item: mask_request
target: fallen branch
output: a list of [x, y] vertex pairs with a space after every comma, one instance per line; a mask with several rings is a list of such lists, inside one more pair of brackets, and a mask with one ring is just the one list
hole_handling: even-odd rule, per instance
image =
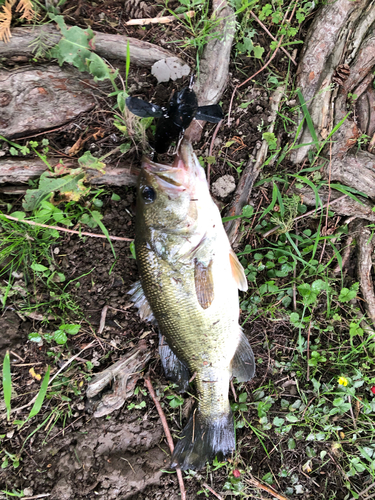
[[[158, 412], [167, 440], [171, 453], [173, 453], [174, 449], [174, 445], [164, 413], [154, 391], [149, 375], [146, 375], [144, 379], [147, 388]], [[181, 500], [186, 500], [186, 493], [181, 470], [179, 467], [176, 467], [176, 470], [180, 488], [181, 496]]]
[[195, 11], [192, 10], [185, 13], [176, 15], [158, 17], [152, 18], [136, 19], [132, 19], [126, 22], [125, 21], [125, 25], [138, 25], [143, 26], [151, 24], [165, 24], [173, 22], [178, 19], [191, 18], [195, 16]]
[[15, 217], [7, 215], [2, 213], [0, 214], [0, 218], [3, 217], [18, 222], [49, 229], [54, 229], [58, 231], [74, 234], [81, 236], [85, 236], [101, 238], [114, 240], [119, 241], [126, 241], [130, 242], [134, 239], [129, 238], [114, 236], [109, 235], [109, 236], [98, 234], [72, 230], [66, 228], [62, 228], [58, 226], [52, 226], [39, 223], [32, 221], [22, 219], [18, 219]]

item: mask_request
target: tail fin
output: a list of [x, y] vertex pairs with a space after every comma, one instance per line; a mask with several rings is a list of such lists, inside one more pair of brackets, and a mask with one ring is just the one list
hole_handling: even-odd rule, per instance
[[245, 382], [250, 380], [254, 377], [255, 373], [255, 360], [253, 352], [248, 340], [245, 335], [241, 328], [240, 333], [240, 341], [235, 354], [232, 361], [232, 371], [233, 377], [237, 378], [239, 382]]
[[175, 468], [178, 466], [183, 470], [190, 469], [194, 469], [198, 470], [204, 467], [207, 461], [211, 461], [216, 456], [222, 458], [234, 451], [235, 447], [234, 425], [232, 413], [230, 412], [217, 419], [204, 419], [197, 409], [195, 409], [182, 433], [182, 437], [177, 443], [173, 453], [171, 467]]

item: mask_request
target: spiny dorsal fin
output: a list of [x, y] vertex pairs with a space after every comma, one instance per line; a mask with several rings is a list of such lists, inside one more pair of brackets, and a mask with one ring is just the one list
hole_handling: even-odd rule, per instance
[[207, 309], [211, 304], [214, 298], [214, 287], [212, 271], [212, 259], [207, 266], [195, 259], [195, 270], [194, 274], [195, 280], [195, 286], [197, 298], [200, 304], [203, 309]]
[[239, 261], [235, 253], [231, 248], [230, 251], [229, 255], [232, 272], [233, 277], [235, 280], [237, 284], [239, 290], [243, 291], [247, 291], [248, 287], [248, 284], [246, 276], [243, 267]]

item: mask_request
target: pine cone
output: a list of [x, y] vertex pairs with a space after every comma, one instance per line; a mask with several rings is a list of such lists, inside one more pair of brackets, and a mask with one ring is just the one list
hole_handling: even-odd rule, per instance
[[125, 0], [125, 13], [129, 19], [136, 19], [149, 17], [150, 11], [150, 6], [145, 2], [141, 0]]

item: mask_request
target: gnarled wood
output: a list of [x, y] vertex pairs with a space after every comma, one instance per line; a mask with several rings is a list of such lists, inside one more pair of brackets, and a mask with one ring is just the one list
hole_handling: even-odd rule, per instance
[[81, 73], [73, 67], [66, 67], [62, 68], [52, 65], [33, 68], [27, 67], [10, 71], [0, 70], [0, 134], [10, 139], [24, 135], [28, 135], [60, 126], [74, 119], [80, 114], [91, 110], [95, 105], [95, 99], [93, 91], [97, 85], [89, 75]]
[[372, 261], [372, 257], [374, 246], [374, 240], [372, 232], [367, 226], [366, 221], [358, 221], [354, 230], [358, 248], [357, 271], [362, 294], [365, 301], [366, 308], [369, 316], [375, 325], [375, 296], [373, 283], [371, 275], [373, 265]]
[[[236, 28], [235, 23], [235, 17], [234, 13], [225, 0], [213, 0], [213, 14], [211, 18], [214, 22], [212, 30], [212, 34], [204, 50], [202, 59], [200, 65], [200, 73], [194, 87], [198, 100], [200, 106], [214, 104], [218, 103], [221, 97], [227, 83], [229, 68], [230, 54]], [[186, 131], [186, 136], [190, 138], [193, 142], [200, 140], [205, 122], [194, 120]]]
[[[130, 59], [132, 64], [147, 67], [151, 67], [157, 60], [176, 56], [173, 53], [156, 45], [126, 36], [101, 33], [94, 31], [95, 35], [94, 43], [96, 53], [101, 56], [110, 59], [126, 60], [127, 44], [129, 41]], [[55, 26], [49, 25], [43, 26], [15, 28], [11, 31], [12, 36], [9, 43], [0, 42], [0, 57], [5, 57], [18, 61], [22, 58], [28, 58], [33, 56], [33, 49], [36, 47], [32, 45], [38, 38], [42, 37], [45, 44], [50, 48], [57, 44], [61, 38], [60, 32]]]
[[[339, 215], [348, 216], [352, 218], [362, 218], [375, 223], [375, 212], [372, 211], [374, 205], [364, 198], [357, 196], [361, 203], [356, 201], [351, 198], [347, 197], [336, 202], [330, 206], [330, 210]], [[300, 189], [294, 188], [293, 192], [301, 196], [302, 203], [303, 203], [309, 206], [316, 206], [315, 192], [311, 189], [306, 187], [307, 188]], [[331, 202], [343, 196], [342, 193], [332, 189], [330, 196], [327, 188], [319, 189], [319, 197], [322, 205], [327, 203], [329, 198]]]
[[[8, 183], [12, 185], [27, 184], [29, 180], [33, 180], [39, 178], [41, 174], [47, 170], [46, 164], [38, 159], [20, 159], [16, 158], [11, 160], [0, 160], [0, 184]], [[136, 184], [137, 176], [131, 172], [131, 167], [125, 164], [115, 167], [107, 166], [105, 175], [101, 175], [96, 171], [92, 170], [88, 170], [88, 178], [90, 183], [96, 185], [102, 184], [116, 186], [132, 186]], [[47, 159], [51, 165], [57, 164], [59, 159], [56, 158]]]

